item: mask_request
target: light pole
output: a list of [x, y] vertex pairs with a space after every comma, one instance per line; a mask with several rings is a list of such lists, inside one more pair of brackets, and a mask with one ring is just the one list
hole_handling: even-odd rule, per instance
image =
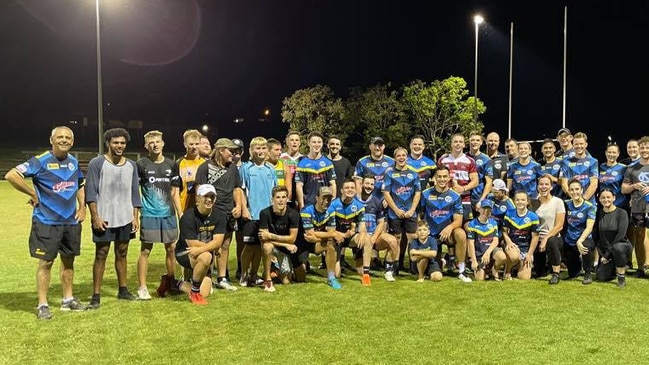
[[102, 71], [101, 64], [100, 21], [100, 11], [99, 4], [100, 0], [96, 0], [96, 40], [97, 72], [97, 91], [98, 119], [98, 151], [100, 156], [104, 154], [103, 132], [104, 127], [103, 112], [103, 102]]
[[478, 86], [477, 88], [478, 82], [478, 53], [479, 25], [484, 22], [484, 18], [479, 14], [474, 16], [475, 32], [475, 59], [474, 82], [474, 123], [477, 122], [477, 108], [478, 102], [477, 104], [478, 92], [477, 94]]

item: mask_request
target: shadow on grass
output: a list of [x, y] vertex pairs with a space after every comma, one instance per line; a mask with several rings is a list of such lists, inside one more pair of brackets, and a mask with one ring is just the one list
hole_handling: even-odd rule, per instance
[[0, 293], [0, 307], [11, 311], [18, 312], [34, 313], [37, 306], [37, 296], [36, 292], [18, 292], [8, 293], [6, 292]]

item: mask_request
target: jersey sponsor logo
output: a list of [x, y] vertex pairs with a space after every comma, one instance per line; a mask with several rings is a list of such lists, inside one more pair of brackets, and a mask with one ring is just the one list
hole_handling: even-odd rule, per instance
[[46, 167], [49, 170], [58, 170], [60, 165], [57, 163], [48, 163]]
[[73, 182], [63, 181], [56, 184], [52, 187], [53, 192], [58, 193], [71, 190], [70, 187], [74, 187], [75, 185], [75, 183]]
[[395, 190], [395, 194], [400, 195], [407, 193], [412, 190], [412, 188], [407, 186], [403, 186], [405, 187], [401, 187]]
[[444, 217], [448, 216], [450, 212], [451, 211], [445, 210], [441, 210], [437, 209], [439, 210], [433, 210], [428, 212], [429, 217], [433, 218]]
[[17, 166], [16, 167], [16, 168], [19, 172], [24, 174], [28, 169], [29, 165], [27, 162], [24, 163]]
[[161, 178], [157, 178], [153, 176], [152, 176], [148, 178], [148, 182], [152, 184], [154, 184], [157, 182], [170, 182], [170, 179], [167, 177]]

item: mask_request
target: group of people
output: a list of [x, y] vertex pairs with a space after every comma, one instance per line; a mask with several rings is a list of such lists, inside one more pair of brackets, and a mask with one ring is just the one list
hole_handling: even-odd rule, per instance
[[[627, 142], [628, 161], [618, 161], [621, 149], [613, 143], [606, 148], [606, 162], [601, 163], [587, 151], [587, 135], [562, 128], [558, 133], [559, 151], [552, 139], [542, 142], [542, 160], [533, 159], [531, 145], [511, 138], [505, 141], [506, 153], [499, 152], [500, 138], [494, 131], [484, 138], [479, 132], [469, 134], [467, 151], [464, 134], [452, 135], [450, 152], [435, 160], [425, 156], [425, 137], [413, 135], [408, 148], [398, 147], [387, 157], [383, 138], [374, 136], [369, 142], [369, 154], [354, 163], [342, 155], [342, 139], [315, 131], [306, 136], [307, 154], [301, 154], [302, 135], [291, 130], [283, 143], [275, 138], [254, 137], [248, 145], [249, 159], [243, 162], [244, 141], [220, 137], [213, 145], [198, 130], [189, 129], [182, 135], [186, 154], [176, 161], [164, 156], [163, 133], [155, 130], [144, 134], [147, 155], [134, 162], [123, 155], [130, 138], [128, 131], [118, 127], [104, 132], [105, 154], [92, 159], [84, 176], [76, 159], [69, 153], [74, 141], [73, 130], [64, 126], [53, 128], [50, 139], [52, 149], [17, 166], [4, 176], [16, 189], [28, 195], [34, 211], [29, 242], [31, 256], [40, 260], [37, 271], [38, 319], [52, 318], [47, 297], [52, 265], [57, 256], [61, 257], [62, 311], [96, 309], [101, 306], [101, 286], [110, 246], [113, 241], [119, 300], [151, 300], [147, 285], [148, 258], [155, 242], [165, 245], [165, 271], [155, 292], [161, 298], [174, 291], [186, 293], [193, 304], [204, 305], [215, 288], [233, 292], [240, 287], [261, 286], [265, 292], [273, 292], [277, 283], [305, 282], [311, 269], [310, 254], [321, 256], [329, 287], [341, 290], [340, 274], [345, 270], [357, 273], [363, 286], [372, 286], [372, 270], [382, 270], [385, 281], [394, 282], [402, 270], [415, 275], [418, 282], [456, 277], [463, 282], [488, 279], [499, 280], [541, 278], [550, 275], [549, 284], [559, 284], [562, 265], [566, 268], [568, 280], [583, 275], [582, 284], [616, 279], [622, 288], [635, 249], [638, 276], [646, 276], [648, 243], [646, 231], [649, 220], [649, 136]], [[73, 259], [80, 254], [81, 224], [89, 207], [95, 254], [93, 269], [93, 295], [86, 306], [72, 295]], [[129, 292], [126, 273], [129, 242], [139, 233], [141, 244], [137, 265], [138, 293]], [[229, 251], [235, 235], [238, 287], [229, 282]], [[345, 249], [351, 249], [352, 265], [346, 261]], [[183, 268], [183, 275], [176, 275], [177, 264]], [[32, 178], [31, 187], [24, 178]]]

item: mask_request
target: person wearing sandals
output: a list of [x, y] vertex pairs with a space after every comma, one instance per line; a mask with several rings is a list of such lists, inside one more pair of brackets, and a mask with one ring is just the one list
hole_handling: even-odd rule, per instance
[[492, 200], [485, 199], [480, 202], [478, 207], [479, 215], [468, 223], [467, 232], [467, 243], [470, 254], [474, 259], [472, 261], [472, 266], [476, 269], [474, 274], [477, 281], [481, 281], [486, 279], [486, 272], [491, 271], [491, 275], [494, 280], [500, 281], [499, 270], [506, 262], [506, 255], [499, 246], [499, 240], [500, 232], [497, 221], [491, 217], [494, 204]]
[[600, 254], [600, 263], [597, 267], [596, 276], [596, 281], [610, 281], [617, 277], [617, 287], [626, 287], [625, 274], [625, 266], [632, 254], [633, 246], [625, 235], [627, 231], [629, 221], [627, 212], [613, 204], [616, 198], [615, 193], [610, 189], [606, 188], [600, 192], [599, 199], [602, 208], [598, 213], [596, 229], [596, 244]]
[[511, 280], [511, 272], [513, 268], [517, 268], [517, 278], [526, 280], [530, 279], [534, 253], [538, 244], [540, 227], [537, 214], [528, 209], [530, 200], [526, 192], [521, 191], [514, 193], [514, 203], [517, 209], [508, 211], [504, 218], [503, 233], [505, 244], [505, 251], [507, 258], [505, 269], [505, 279]]
[[593, 253], [595, 249], [595, 243], [592, 237], [592, 231], [594, 227], [597, 211], [597, 207], [584, 198], [583, 193], [583, 185], [578, 179], [572, 179], [568, 184], [568, 192], [571, 198], [570, 200], [566, 201], [566, 217], [567, 215], [564, 243], [564, 253], [566, 257], [566, 263], [569, 278], [574, 278], [578, 276], [583, 266], [584, 273], [583, 284], [587, 285], [592, 283], [593, 259]]
[[564, 226], [566, 214], [565, 206], [563, 200], [553, 195], [553, 180], [550, 174], [545, 174], [538, 179], [537, 185], [537, 189], [539, 193], [538, 200], [539, 205], [535, 211], [539, 219], [540, 228], [538, 249], [534, 253], [534, 275], [538, 278], [545, 276], [547, 272], [547, 262], [549, 261], [552, 275], [548, 284], [558, 284], [561, 262], [561, 254], [563, 247], [563, 240], [560, 236]]

